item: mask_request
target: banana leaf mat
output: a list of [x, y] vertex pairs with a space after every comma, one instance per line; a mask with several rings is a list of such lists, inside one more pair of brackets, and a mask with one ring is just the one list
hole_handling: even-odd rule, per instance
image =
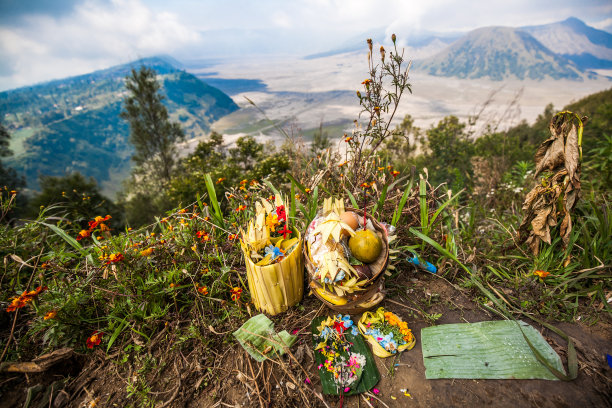
[[237, 330], [233, 334], [250, 356], [259, 362], [265, 361], [268, 357], [274, 357], [276, 354], [281, 355], [285, 354], [284, 347], [290, 347], [296, 342], [297, 337], [290, 334], [284, 330], [277, 334], [274, 330], [274, 324], [265, 314], [260, 314], [251, 318], [246, 322]]
[[[380, 375], [369, 347], [356, 329], [356, 325], [351, 321], [352, 326], [344, 331], [344, 337], [346, 341], [350, 346], [349, 352], [341, 350], [338, 357], [349, 359], [349, 354], [354, 353], [359, 354], [365, 357], [365, 364], [360, 374], [360, 378], [354, 383], [350, 385], [350, 390], [344, 392], [345, 388], [337, 384], [334, 380], [334, 374], [326, 369], [325, 364], [327, 359], [319, 350], [315, 350], [315, 364], [319, 369], [319, 374], [322, 385], [323, 393], [329, 395], [344, 395], [348, 396], [362, 393], [370, 390], [377, 384], [380, 379]], [[325, 319], [329, 318], [326, 316], [314, 318], [311, 324], [311, 330], [314, 348], [320, 344], [321, 340], [318, 336], [319, 332], [318, 328]], [[343, 320], [350, 319], [349, 315], [345, 315]], [[354, 326], [355, 330], [351, 330]]]
[[[534, 327], [522, 321], [502, 320], [504, 321], [488, 321], [476, 323], [439, 325], [422, 329], [421, 334], [422, 350], [427, 379], [455, 378], [470, 379], [535, 379], [558, 380], [544, 365], [538, 361], [524, 338], [523, 333], [551, 365], [561, 372], [565, 373], [560, 357]], [[521, 325], [522, 331], [517, 324]]]

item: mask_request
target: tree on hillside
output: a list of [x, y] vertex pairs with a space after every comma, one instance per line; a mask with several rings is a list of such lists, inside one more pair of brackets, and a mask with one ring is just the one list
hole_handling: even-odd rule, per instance
[[30, 200], [30, 216], [35, 218], [42, 207], [54, 206], [53, 214], [65, 217], [74, 225], [74, 230], [78, 231], [86, 226], [88, 221], [98, 216], [103, 216], [110, 214], [113, 218], [112, 224], [116, 227], [123, 224], [121, 209], [109, 199], [102, 195], [96, 181], [92, 178], [87, 178], [80, 173], [77, 172], [63, 176], [41, 176], [39, 180], [41, 191]]
[[[0, 194], [7, 194], [12, 195], [14, 194], [13, 190], [19, 190], [26, 185], [24, 178], [18, 175], [16, 171], [12, 168], [3, 166], [1, 159], [12, 155], [12, 152], [9, 147], [10, 135], [4, 126], [0, 122]], [[14, 207], [3, 218], [4, 222], [9, 222], [22, 215], [23, 210], [27, 204], [26, 196], [22, 194], [17, 194], [16, 198], [13, 202]]]
[[434, 127], [433, 126], [426, 131], [427, 138], [426, 140], [427, 152], [424, 157], [425, 166], [430, 170], [431, 180], [433, 184], [447, 182], [450, 188], [456, 191], [471, 184], [472, 168], [470, 160], [473, 154], [473, 144], [465, 131], [466, 124], [459, 122], [458, 118], [454, 116], [447, 116]]
[[184, 138], [184, 134], [178, 123], [170, 121], [167, 109], [162, 102], [165, 98], [159, 91], [160, 86], [156, 79], [156, 74], [154, 70], [142, 66], [138, 71], [133, 68], [131, 74], [126, 79], [126, 87], [130, 94], [124, 101], [124, 109], [120, 116], [130, 122], [130, 140], [136, 150], [132, 159], [145, 173], [153, 172], [162, 182], [167, 184], [170, 180], [175, 163], [176, 151], [175, 143]]

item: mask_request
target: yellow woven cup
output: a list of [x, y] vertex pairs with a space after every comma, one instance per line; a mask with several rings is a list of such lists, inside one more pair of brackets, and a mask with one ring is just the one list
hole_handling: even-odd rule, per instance
[[[379, 307], [375, 312], [365, 312], [362, 316], [358, 323], [358, 328], [361, 333], [372, 346], [372, 350], [375, 355], [382, 358], [390, 357], [395, 354], [384, 349], [372, 335], [366, 335], [367, 323], [374, 324], [385, 321], [384, 315], [385, 311], [383, 307]], [[412, 341], [397, 348], [398, 353], [399, 352], [412, 349], [416, 343], [416, 338], [412, 334]]]
[[302, 255], [302, 240], [299, 230], [296, 235], [299, 240], [297, 247], [287, 256], [279, 262], [265, 266], [257, 266], [252, 260], [248, 252], [247, 246], [241, 242], [246, 265], [248, 284], [253, 303], [257, 309], [271, 315], [275, 315], [283, 312], [300, 301], [303, 297], [304, 277], [304, 265]]

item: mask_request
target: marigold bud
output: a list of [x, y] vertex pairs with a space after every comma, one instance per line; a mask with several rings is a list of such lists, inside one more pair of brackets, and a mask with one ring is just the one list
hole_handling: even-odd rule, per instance
[[396, 42], [396, 35], [394, 32], [391, 37], [393, 43], [395, 44]]
[[370, 51], [372, 51], [373, 47], [372, 39], [370, 38], [368, 38], [367, 41], [368, 46]]
[[385, 56], [385, 50], [383, 46], [381, 46], [380, 49], [381, 57], [383, 62], [384, 62]]

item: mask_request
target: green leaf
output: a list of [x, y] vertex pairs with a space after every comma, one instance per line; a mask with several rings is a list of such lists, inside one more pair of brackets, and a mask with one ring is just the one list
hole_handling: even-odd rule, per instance
[[124, 318], [114, 331], [112, 335], [109, 340], [107, 347], [107, 352], [108, 352], [114, 343], [117, 338], [125, 328], [126, 327], [128, 323], [126, 319]]
[[535, 328], [522, 321], [503, 320], [474, 323], [448, 324], [424, 328], [421, 332], [423, 358], [426, 370], [426, 379], [451, 378], [482, 379], [537, 379], [558, 380], [552, 369], [564, 376], [561, 359]]
[[429, 222], [429, 225], [433, 225], [439, 214], [452, 202], [458, 198], [461, 193], [465, 191], [465, 189], [463, 189], [456, 194], [451, 198], [441, 205], [436, 211]]
[[213, 216], [221, 227], [225, 228], [225, 221], [218, 202], [214, 185], [211, 177], [208, 172], [205, 176], [206, 187], [208, 192], [209, 198], [214, 211]]
[[275, 195], [281, 197], [281, 195], [279, 191], [273, 186], [271, 182], [267, 181], [263, 182], [272, 190]]
[[359, 206], [353, 194], [345, 187], [346, 188], [344, 188], [347, 193], [349, 197], [349, 199], [354, 209], [359, 209]]
[[398, 205], [398, 206], [394, 212], [392, 219], [391, 225], [396, 226], [400, 219], [402, 214], [403, 209], [410, 195], [412, 188], [414, 180], [412, 178], [407, 188], [405, 189], [403, 194]]

